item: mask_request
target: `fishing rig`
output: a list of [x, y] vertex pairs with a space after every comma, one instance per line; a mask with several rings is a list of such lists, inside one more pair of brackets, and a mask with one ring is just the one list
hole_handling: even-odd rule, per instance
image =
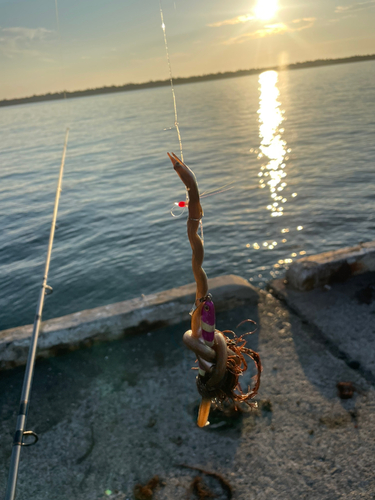
[[[224, 409], [224, 405], [232, 403], [235, 410], [239, 409], [239, 403], [245, 403], [250, 407], [256, 407], [256, 403], [251, 402], [258, 392], [262, 367], [261, 360], [259, 354], [246, 346], [245, 336], [253, 332], [238, 336], [232, 331], [228, 330], [221, 332], [215, 328], [215, 309], [212, 297], [208, 290], [208, 282], [206, 274], [202, 266], [204, 257], [203, 223], [202, 225], [203, 210], [200, 201], [200, 194], [195, 174], [184, 162], [181, 135], [177, 115], [177, 107], [170, 59], [161, 0], [159, 0], [160, 12], [174, 109], [175, 125], [179, 143], [181, 159], [173, 153], [167, 153], [176, 172], [185, 186], [186, 192], [186, 200], [175, 203], [171, 211], [172, 216], [178, 217], [188, 208], [187, 231], [192, 251], [192, 268], [196, 284], [196, 299], [191, 313], [191, 329], [184, 333], [183, 340], [186, 346], [195, 353], [198, 363], [197, 389], [202, 398], [199, 409], [197, 423], [200, 428], [209, 424], [208, 419], [212, 403], [217, 409]], [[246, 372], [248, 366], [245, 355], [253, 361], [256, 369], [255, 382], [253, 388], [248, 387], [246, 393], [242, 389], [238, 379]], [[227, 184], [216, 192], [221, 192], [232, 188], [231, 184]], [[176, 206], [182, 209], [179, 215], [174, 214], [174, 210]], [[254, 323], [252, 320], [246, 320], [240, 324], [248, 321]]]
[[[34, 431], [26, 430], [27, 417], [29, 406], [30, 396], [36, 356], [36, 352], [45, 296], [50, 294], [54, 291], [47, 283], [54, 236], [63, 175], [69, 132], [67, 127], [55, 198], [53, 214], [43, 278], [38, 301], [31, 339], [21, 395], [19, 411], [16, 424], [16, 430], [14, 435], [10, 465], [7, 487], [5, 496], [5, 500], [13, 500], [15, 496], [19, 466], [21, 449], [24, 446], [30, 446], [34, 444], [38, 441], [38, 436]], [[23, 440], [28, 436], [32, 436], [33, 440], [29, 442]]]

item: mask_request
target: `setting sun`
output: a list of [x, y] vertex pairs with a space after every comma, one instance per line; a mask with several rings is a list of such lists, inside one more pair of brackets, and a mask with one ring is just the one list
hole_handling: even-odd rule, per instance
[[257, 19], [264, 20], [268, 20], [272, 19], [275, 15], [278, 9], [278, 4], [277, 0], [258, 0], [257, 4], [254, 9], [254, 12]]

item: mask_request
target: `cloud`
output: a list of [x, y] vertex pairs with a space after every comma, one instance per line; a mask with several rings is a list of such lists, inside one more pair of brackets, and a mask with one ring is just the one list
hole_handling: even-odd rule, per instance
[[9, 34], [8, 36], [21, 40], [41, 40], [51, 33], [53, 32], [44, 28], [35, 28], [35, 29], [20, 27], [11, 27], [9, 28], [2, 28], [2, 33]]
[[220, 27], [226, 25], [233, 25], [247, 22], [255, 19], [254, 16], [250, 15], [240, 15], [240, 16], [219, 22], [206, 25], [209, 27]]
[[292, 21], [294, 28], [293, 26], [287, 31], [299, 31], [312, 27], [316, 20], [316, 18], [313, 17], [309, 18], [296, 19]]
[[228, 44], [242, 43], [247, 41], [251, 39], [261, 38], [278, 34], [281, 34], [299, 31], [312, 27], [317, 18], [303, 18], [301, 19], [296, 19], [292, 21], [289, 24], [281, 23], [265, 25], [263, 28], [235, 37], [231, 38], [223, 43]]
[[37, 57], [41, 55], [39, 51], [35, 49], [35, 45], [39, 42], [41, 42], [50, 36], [53, 32], [44, 28], [38, 28], [11, 27], [0, 29], [0, 53], [9, 58], [12, 58], [17, 55], [26, 55], [30, 57]]
[[249, 33], [246, 34], [239, 37], [235, 37], [238, 39], [245, 39], [241, 41], [243, 41], [247, 38], [261, 38], [272, 35], [282, 33], [284, 33], [289, 30], [287, 25], [283, 23], [276, 23], [278, 24], [265, 25], [264, 28], [256, 30], [256, 31]]
[[375, 0], [368, 0], [370, 1], [356, 3], [346, 6], [338, 6], [335, 10], [336, 13], [343, 13], [348, 11], [352, 11], [365, 9], [370, 8], [375, 6]]

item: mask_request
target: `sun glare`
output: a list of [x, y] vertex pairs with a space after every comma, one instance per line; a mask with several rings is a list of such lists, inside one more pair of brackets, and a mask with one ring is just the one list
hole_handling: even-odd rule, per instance
[[258, 0], [258, 1], [254, 9], [254, 12], [257, 19], [264, 20], [264, 21], [271, 20], [275, 15], [278, 9], [278, 1], [276, 0]]

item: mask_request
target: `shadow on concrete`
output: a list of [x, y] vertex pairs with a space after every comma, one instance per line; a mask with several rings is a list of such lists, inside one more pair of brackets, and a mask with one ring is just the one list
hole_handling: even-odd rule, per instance
[[[163, 474], [175, 464], [184, 463], [209, 466], [216, 462], [216, 457], [225, 455], [225, 462], [235, 456], [237, 439], [241, 436], [244, 414], [232, 416], [213, 414], [213, 425], [202, 430], [197, 428], [196, 420], [199, 397], [195, 387], [194, 354], [186, 349], [182, 342], [182, 334], [191, 326], [187, 323], [96, 345], [52, 358], [37, 361], [35, 372], [27, 427], [35, 431], [40, 438], [36, 446], [22, 451], [18, 491], [18, 500], [33, 498], [37, 499], [96, 498], [98, 493], [114, 483], [119, 490], [125, 490], [136, 481], [145, 481], [155, 474]], [[24, 369], [20, 367], [0, 374], [0, 412], [2, 443], [0, 457], [1, 468], [0, 491], [5, 487]], [[250, 309], [244, 307], [218, 314], [216, 328], [236, 330], [236, 325], [248, 317], [257, 320], [255, 306]], [[249, 347], [257, 351], [258, 334], [249, 335]], [[245, 333], [245, 324], [238, 333]]]

